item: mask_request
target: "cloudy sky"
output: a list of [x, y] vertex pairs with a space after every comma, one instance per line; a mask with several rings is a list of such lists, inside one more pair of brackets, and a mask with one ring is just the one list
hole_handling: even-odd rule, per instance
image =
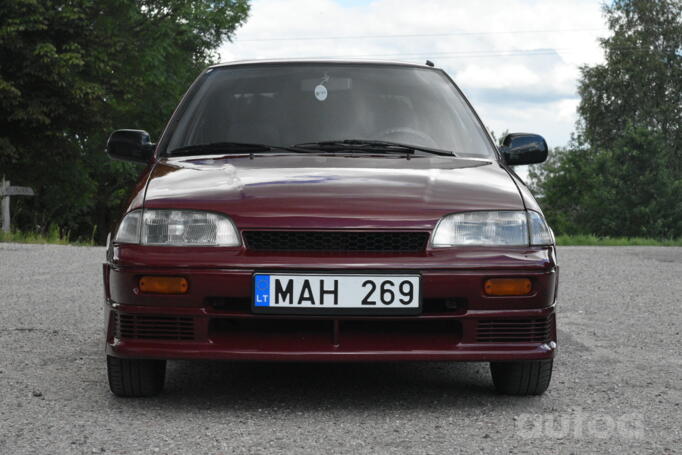
[[602, 62], [602, 54], [597, 39], [608, 34], [598, 0], [253, 0], [249, 21], [237, 32], [233, 42], [225, 44], [220, 51], [222, 61], [246, 59], [303, 57], [396, 60], [422, 63], [428, 58], [447, 71], [467, 95], [488, 127], [497, 133], [507, 130], [539, 133], [545, 136], [550, 146], [565, 145], [574, 127], [577, 103], [576, 84], [580, 65]]

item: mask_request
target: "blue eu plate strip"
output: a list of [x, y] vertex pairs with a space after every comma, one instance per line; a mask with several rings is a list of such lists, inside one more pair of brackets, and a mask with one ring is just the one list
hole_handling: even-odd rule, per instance
[[254, 300], [255, 306], [265, 307], [269, 306], [270, 288], [270, 275], [256, 275], [254, 279], [255, 279], [254, 291]]

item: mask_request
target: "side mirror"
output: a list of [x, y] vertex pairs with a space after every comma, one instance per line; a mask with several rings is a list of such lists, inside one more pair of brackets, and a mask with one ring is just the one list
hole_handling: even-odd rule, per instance
[[535, 134], [521, 133], [513, 133], [507, 135], [504, 139], [500, 151], [507, 165], [522, 165], [540, 163], [546, 161], [548, 154], [548, 147], [543, 137]]
[[155, 148], [155, 144], [151, 142], [149, 133], [142, 130], [117, 130], [111, 134], [107, 142], [105, 150], [110, 157], [118, 160], [148, 163], [153, 155]]

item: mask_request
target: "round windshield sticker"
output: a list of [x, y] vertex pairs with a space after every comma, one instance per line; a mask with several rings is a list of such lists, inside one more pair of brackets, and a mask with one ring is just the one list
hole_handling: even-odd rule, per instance
[[314, 93], [317, 100], [322, 101], [326, 100], [328, 93], [328, 92], [325, 86], [320, 84], [315, 87]]

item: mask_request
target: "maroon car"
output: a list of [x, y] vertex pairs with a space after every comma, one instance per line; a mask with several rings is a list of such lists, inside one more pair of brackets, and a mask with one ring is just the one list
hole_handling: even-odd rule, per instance
[[191, 86], [156, 144], [140, 129], [113, 132], [106, 146], [110, 157], [148, 164], [108, 245], [104, 274], [107, 366], [111, 391], [118, 396], [149, 396], [162, 391], [167, 359], [214, 359], [276, 361], [489, 361], [495, 388], [506, 394], [540, 394], [548, 388], [556, 347], [555, 306], [558, 272], [554, 240], [535, 199], [509, 165], [544, 162], [548, 148], [541, 136], [511, 133], [498, 148], [459, 89], [443, 70], [427, 65], [375, 62], [317, 61], [236, 62], [207, 68]]

